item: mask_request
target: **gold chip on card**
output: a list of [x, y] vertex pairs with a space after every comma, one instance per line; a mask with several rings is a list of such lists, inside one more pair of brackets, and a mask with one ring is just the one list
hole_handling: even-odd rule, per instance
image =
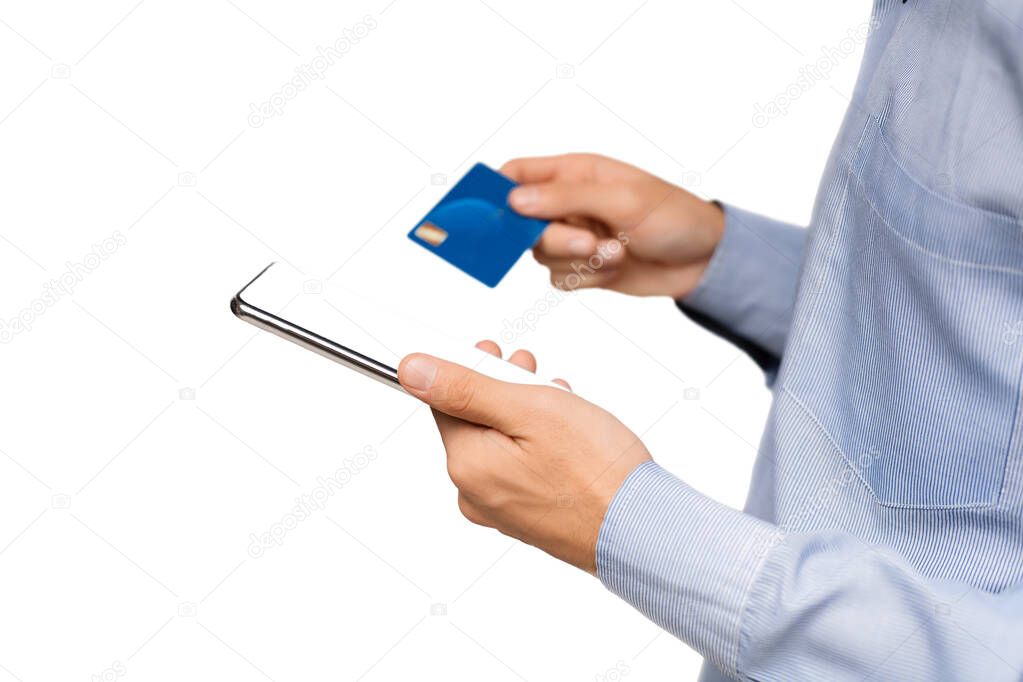
[[448, 235], [446, 231], [430, 222], [425, 222], [415, 230], [415, 235], [424, 241], [434, 246], [439, 246], [447, 239]]

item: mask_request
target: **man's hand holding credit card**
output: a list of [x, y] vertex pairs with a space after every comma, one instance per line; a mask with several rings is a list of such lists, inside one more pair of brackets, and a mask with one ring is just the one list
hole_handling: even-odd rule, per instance
[[511, 179], [477, 162], [408, 234], [410, 239], [489, 287], [495, 287], [514, 265], [525, 251], [534, 246], [549, 223], [545, 221], [524, 216], [514, 211], [508, 203], [508, 194], [517, 185]]

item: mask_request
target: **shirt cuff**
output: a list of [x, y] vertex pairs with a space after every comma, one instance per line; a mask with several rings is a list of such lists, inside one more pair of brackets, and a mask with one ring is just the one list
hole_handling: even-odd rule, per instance
[[777, 528], [705, 497], [650, 460], [638, 466], [626, 479], [611, 502], [598, 535], [596, 560], [598, 577], [609, 590], [624, 599], [661, 627], [690, 645], [725, 673], [736, 675], [741, 619], [746, 599], [761, 562], [777, 541]]
[[791, 321], [806, 233], [805, 229], [758, 215], [729, 205], [724, 205], [725, 227], [722, 237], [701, 280], [694, 291], [679, 302], [684, 311], [691, 310], [710, 318], [734, 334], [750, 341], [777, 357], [781, 357]]

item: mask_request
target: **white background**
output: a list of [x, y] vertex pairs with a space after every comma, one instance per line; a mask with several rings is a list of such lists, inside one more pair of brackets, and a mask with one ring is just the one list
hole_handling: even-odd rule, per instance
[[[409, 242], [404, 234], [472, 162], [568, 151], [596, 151], [627, 160], [698, 192], [803, 224], [809, 217], [816, 184], [852, 87], [861, 48], [834, 62], [830, 77], [794, 91], [801, 71], [867, 21], [867, 3], [505, 1], [270, 2], [265, 0], [129, 0], [125, 2], [1, 3], [0, 12], [0, 320], [26, 317], [31, 329], [7, 333], [0, 353], [0, 680], [395, 680], [399, 679], [538, 680], [692, 679], [701, 659], [579, 571], [460, 518], [431, 417], [416, 402], [239, 322], [227, 310], [228, 297], [270, 260], [280, 259], [302, 274], [301, 296], [314, 296], [323, 280], [410, 301], [466, 343], [501, 336], [505, 321], [528, 316], [536, 328], [512, 342], [538, 352], [542, 373], [567, 377], [581, 394], [613, 411], [642, 437], [657, 460], [696, 487], [729, 505], [741, 506], [769, 398], [758, 369], [738, 351], [689, 322], [668, 301], [583, 291], [546, 307], [547, 275], [527, 256], [495, 291], [479, 285]], [[280, 526], [299, 498], [367, 447], [377, 456], [258, 559], [249, 553], [250, 537]], [[250, 126], [250, 106], [270, 99], [303, 66], [361, 22], [374, 25], [335, 65], [258, 127]], [[784, 114], [755, 127], [752, 113], [788, 90], [796, 93]], [[70, 269], [73, 288], [43, 303], [44, 286]], [[116, 247], [91, 268], [76, 267], [105, 239]]]

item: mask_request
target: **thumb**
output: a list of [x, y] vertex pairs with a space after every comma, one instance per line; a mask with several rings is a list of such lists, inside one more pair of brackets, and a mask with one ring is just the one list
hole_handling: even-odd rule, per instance
[[632, 188], [623, 184], [604, 184], [555, 181], [546, 183], [519, 186], [511, 191], [507, 199], [514, 210], [525, 215], [548, 220], [558, 220], [571, 215], [583, 215], [615, 225], [627, 224], [637, 208], [637, 201]]
[[467, 421], [491, 427], [508, 434], [515, 432], [521, 421], [522, 409], [529, 403], [522, 393], [529, 387], [496, 380], [460, 365], [442, 360], [425, 354], [416, 353], [407, 356], [399, 363], [398, 374], [400, 383], [409, 393], [442, 413]]

